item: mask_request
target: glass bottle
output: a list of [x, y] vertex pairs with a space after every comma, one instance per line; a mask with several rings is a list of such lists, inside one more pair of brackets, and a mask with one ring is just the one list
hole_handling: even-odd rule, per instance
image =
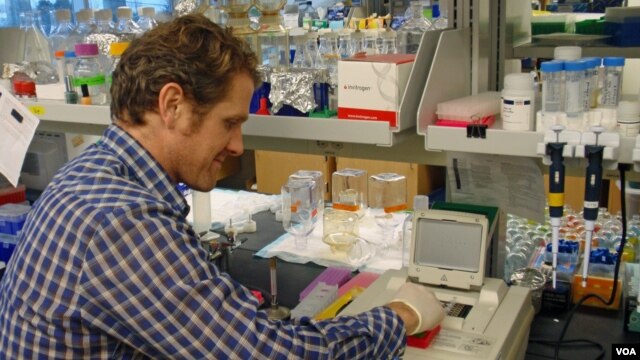
[[23, 61], [30, 72], [35, 74], [34, 81], [38, 84], [47, 84], [56, 83], [59, 81], [56, 70], [53, 66], [51, 46], [37, 24], [36, 19], [37, 14], [30, 12], [25, 12], [20, 14], [21, 26], [23, 32], [24, 46]]
[[57, 25], [49, 38], [50, 43], [53, 51], [66, 51], [73, 50], [76, 43], [82, 42], [82, 40], [71, 20], [71, 12], [67, 9], [59, 9], [55, 11], [55, 17]]
[[154, 28], [158, 25], [155, 19], [155, 8], [150, 6], [139, 7], [139, 17], [137, 22], [136, 22], [140, 29], [144, 32]]
[[306, 61], [306, 42], [307, 38], [306, 34], [300, 35], [293, 36], [293, 41], [295, 45], [295, 49], [294, 58], [292, 63], [292, 67], [297, 68], [304, 68], [309, 66]]
[[127, 6], [119, 6], [116, 13], [117, 15], [116, 33], [120, 36], [120, 40], [125, 42], [127, 41], [131, 41], [138, 37], [142, 34], [142, 30], [133, 20], [133, 16], [132, 9]]
[[424, 18], [422, 10], [422, 1], [411, 1], [410, 4], [411, 16], [397, 29], [398, 45], [398, 53], [411, 54], [416, 54], [424, 32], [428, 31], [431, 26], [431, 22]]
[[107, 93], [111, 85], [112, 79], [112, 75], [116, 68], [119, 62], [121, 56], [126, 49], [130, 44], [127, 42], [117, 42], [111, 44], [110, 48], [111, 64], [106, 70], [105, 77], [106, 75]]
[[98, 45], [100, 56], [100, 61], [104, 69], [109, 65], [108, 57], [111, 43], [118, 42], [119, 38], [115, 30], [115, 25], [112, 20], [113, 15], [111, 9], [102, 9], [95, 12], [95, 17], [96, 25], [92, 32], [85, 36], [85, 43], [94, 43]]
[[106, 104], [107, 100], [104, 69], [101, 64], [98, 58], [99, 52], [97, 44], [76, 44], [75, 48], [75, 52], [78, 59], [74, 71], [74, 84], [76, 91], [82, 95], [81, 103], [85, 104], [102, 105]]
[[40, 29], [44, 35], [48, 37], [52, 33], [55, 28], [55, 23], [53, 15], [54, 8], [53, 3], [47, 0], [39, 0], [37, 4], [36, 10], [37, 16], [37, 21], [39, 24]]
[[339, 37], [338, 52], [341, 59], [347, 58], [353, 55], [353, 47], [351, 39], [351, 34], [348, 30], [344, 30], [340, 32]]
[[89, 9], [83, 9], [76, 12], [76, 20], [77, 24], [76, 29], [77, 32], [81, 38], [80, 42], [84, 42], [87, 35], [93, 32], [96, 26], [94, 17], [93, 10]]
[[388, 29], [381, 33], [382, 43], [381, 50], [381, 54], [397, 54], [397, 34], [394, 30]]
[[364, 32], [364, 36], [363, 51], [368, 55], [374, 55], [379, 53], [377, 43], [378, 33], [377, 35], [377, 30], [373, 29], [366, 29]]
[[432, 7], [432, 11], [433, 17], [432, 24], [429, 30], [433, 30], [448, 29], [448, 15], [447, 4], [443, 4], [441, 9], [440, 4], [436, 3]]

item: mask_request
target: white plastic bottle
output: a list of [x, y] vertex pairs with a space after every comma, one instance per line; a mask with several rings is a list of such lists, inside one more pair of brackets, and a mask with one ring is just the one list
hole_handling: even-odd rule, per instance
[[535, 98], [534, 83], [532, 77], [529, 73], [515, 73], [511, 74], [507, 74], [504, 79], [504, 85], [501, 97], [501, 116], [503, 125], [503, 129], [515, 131], [529, 131], [533, 130], [535, 105]]
[[76, 44], [75, 48], [75, 52], [78, 59], [74, 71], [74, 85], [78, 93], [82, 95], [81, 103], [97, 105], [103, 105], [107, 102], [105, 74], [102, 66], [98, 59], [99, 52], [97, 44], [92, 43], [90, 44]]
[[635, 101], [620, 101], [617, 108], [617, 122], [616, 127], [618, 132], [623, 136], [634, 137], [640, 133], [640, 104]]

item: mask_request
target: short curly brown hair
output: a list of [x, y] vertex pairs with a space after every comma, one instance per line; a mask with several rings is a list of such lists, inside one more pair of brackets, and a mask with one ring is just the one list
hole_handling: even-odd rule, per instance
[[139, 38], [134, 40], [122, 55], [112, 77], [110, 110], [113, 121], [121, 121], [133, 124], [144, 124], [143, 116], [146, 111], [157, 111], [159, 92], [166, 83], [175, 82], [181, 86], [187, 98], [193, 102], [200, 115], [205, 113], [226, 96], [234, 76], [239, 73], [246, 73], [253, 79], [256, 86], [261, 82], [257, 67], [257, 58], [245, 41], [233, 35], [230, 28], [222, 28], [200, 14], [180, 17], [147, 32]]

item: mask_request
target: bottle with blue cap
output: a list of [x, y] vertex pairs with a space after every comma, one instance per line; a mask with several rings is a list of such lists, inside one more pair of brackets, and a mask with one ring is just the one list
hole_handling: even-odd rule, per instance
[[623, 57], [606, 57], [603, 59], [604, 77], [601, 101], [600, 102], [600, 106], [608, 108], [613, 108], [617, 107], [620, 99], [622, 84], [622, 77], [625, 60]]
[[547, 61], [542, 63], [540, 69], [542, 84], [542, 113], [553, 112], [560, 112], [564, 111], [563, 79], [564, 75], [563, 71], [564, 67], [564, 62], [555, 60], [553, 61]]

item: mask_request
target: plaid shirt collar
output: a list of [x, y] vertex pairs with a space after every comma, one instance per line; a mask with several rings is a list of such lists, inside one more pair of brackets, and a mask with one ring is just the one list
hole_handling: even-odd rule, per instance
[[104, 148], [113, 153], [126, 165], [130, 175], [137, 183], [155, 193], [161, 198], [171, 205], [175, 210], [181, 213], [186, 217], [190, 210], [186, 200], [163, 168], [145, 148], [135, 139], [123, 129], [113, 123], [108, 127], [100, 141], [98, 146]]

